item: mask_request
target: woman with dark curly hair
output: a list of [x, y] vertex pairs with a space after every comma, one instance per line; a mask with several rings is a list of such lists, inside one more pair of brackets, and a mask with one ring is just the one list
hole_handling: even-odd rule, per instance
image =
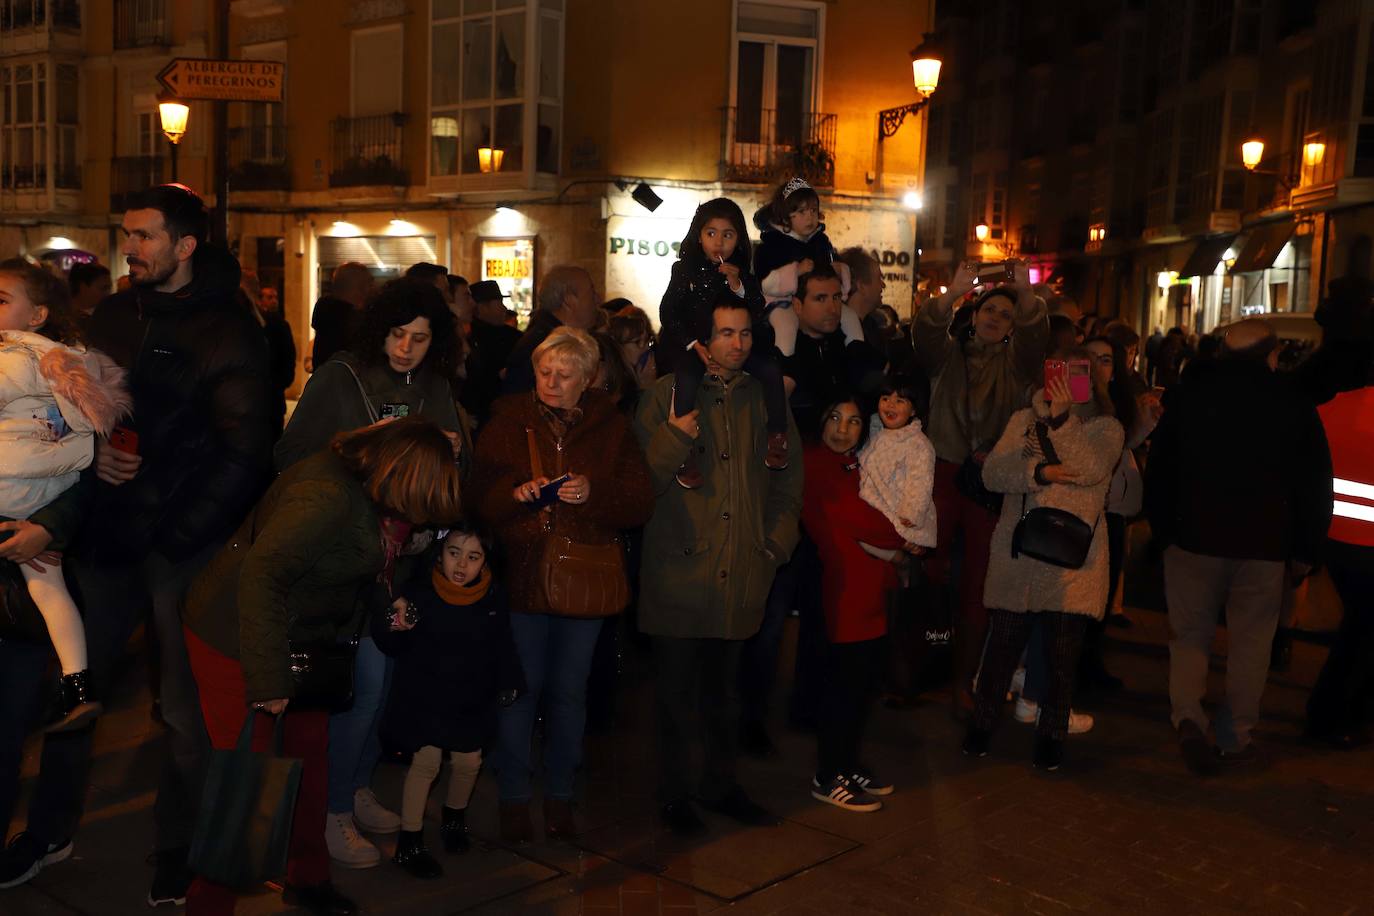
[[[461, 477], [465, 476], [472, 454], [467, 428], [457, 413], [451, 383], [459, 345], [454, 321], [442, 295], [434, 285], [410, 277], [389, 281], [367, 301], [353, 345], [314, 370], [274, 452], [279, 472], [327, 447], [334, 435], [395, 417], [418, 416], [435, 423], [452, 442]], [[377, 730], [390, 680], [390, 662], [365, 632], [357, 653], [354, 706], [329, 718], [329, 792], [326, 834], [331, 858], [352, 868], [375, 867], [380, 861], [380, 851], [358, 832], [393, 833], [400, 829], [400, 816], [379, 804], [370, 787], [372, 772], [381, 755]]]

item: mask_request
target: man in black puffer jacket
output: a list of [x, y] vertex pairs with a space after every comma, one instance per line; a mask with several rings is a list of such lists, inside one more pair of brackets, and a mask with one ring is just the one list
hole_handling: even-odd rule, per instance
[[[160, 697], [169, 745], [155, 809], [157, 868], [148, 902], [152, 905], [183, 900], [190, 878], [185, 864], [209, 747], [180, 622], [179, 603], [192, 578], [233, 531], [264, 490], [271, 471], [272, 441], [267, 347], [258, 325], [235, 300], [240, 278], [239, 264], [227, 251], [206, 243], [208, 223], [202, 199], [181, 185], [167, 185], [140, 194], [123, 217], [124, 250], [133, 286], [101, 302], [87, 327], [87, 342], [127, 369], [135, 409], [120, 451], [109, 442], [99, 442], [94, 465], [98, 481], [87, 523], [71, 552], [71, 565], [85, 615], [92, 677], [97, 692], [106, 689], [127, 639], [150, 607], [159, 655]], [[41, 860], [54, 843], [64, 847], [80, 818], [90, 760], [90, 731], [48, 737], [40, 779], [45, 806], [30, 812], [29, 830]]]

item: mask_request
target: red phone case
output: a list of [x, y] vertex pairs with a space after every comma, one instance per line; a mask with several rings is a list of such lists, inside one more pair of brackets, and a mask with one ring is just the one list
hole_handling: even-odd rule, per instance
[[138, 455], [138, 434], [124, 427], [115, 427], [111, 432], [109, 442], [111, 447], [122, 452], [133, 455]]

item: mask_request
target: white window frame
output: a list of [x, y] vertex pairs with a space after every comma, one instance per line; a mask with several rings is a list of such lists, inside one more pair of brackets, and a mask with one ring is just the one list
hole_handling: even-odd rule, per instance
[[[484, 102], [464, 100], [461, 50], [457, 58], [459, 71], [459, 101], [442, 107], [440, 117], [455, 117], [459, 123], [459, 145], [456, 174], [435, 175], [432, 125], [437, 112], [433, 104], [433, 60], [434, 0], [426, 3], [425, 102], [425, 184], [447, 190], [478, 189], [498, 184], [508, 187], [511, 177], [524, 184], [532, 184], [536, 175], [559, 174], [561, 170], [564, 134], [567, 7], [573, 0], [565, 0], [561, 8], [545, 6], [541, 0], [525, 0], [519, 7], [463, 14], [441, 20], [445, 24], [456, 23], [460, 25], [470, 20], [487, 19], [494, 23], [496, 16], [521, 11], [525, 17], [524, 51], [525, 71], [520, 96], [497, 100], [493, 94], [484, 104], [493, 114], [491, 128], [495, 132], [495, 108], [505, 106], [522, 105], [521, 133], [524, 150], [522, 169], [488, 173], [464, 171], [462, 161], [462, 127], [464, 112], [483, 108]], [[558, 25], [559, 62], [556, 99], [538, 94], [542, 63], [540, 39], [544, 17], [557, 19]], [[542, 104], [555, 106], [559, 111], [555, 128], [558, 151], [558, 160], [554, 174], [538, 170], [538, 108]]]
[[[726, 119], [727, 133], [725, 140], [728, 159], [736, 147], [735, 133], [738, 114], [738, 76], [740, 44], [743, 40], [766, 45], [765, 58], [763, 96], [766, 110], [777, 111], [776, 61], [778, 44], [811, 48], [813, 52], [813, 68], [811, 94], [808, 112], [813, 118], [822, 110], [825, 36], [826, 32], [826, 3], [815, 0], [748, 0], [758, 4], [785, 8], [810, 10], [816, 15], [817, 37], [812, 39], [739, 31], [739, 7], [741, 0], [732, 0], [731, 34], [729, 68], [728, 99], [729, 110], [735, 112], [735, 116]], [[768, 158], [763, 150], [750, 151], [749, 158]], [[748, 144], [747, 146], [766, 146], [766, 144]]]

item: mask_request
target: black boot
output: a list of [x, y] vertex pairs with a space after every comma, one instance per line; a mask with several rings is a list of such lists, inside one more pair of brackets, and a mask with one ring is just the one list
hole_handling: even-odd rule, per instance
[[980, 758], [989, 755], [991, 732], [970, 726], [961, 747], [962, 753], [966, 756]]
[[422, 831], [409, 831], [401, 830], [398, 835], [396, 852], [392, 861], [415, 877], [423, 879], [435, 879], [443, 876], [443, 870], [439, 863], [431, 856], [424, 846]]
[[1037, 769], [1053, 772], [1059, 769], [1063, 760], [1064, 741], [1047, 735], [1036, 735], [1033, 754], [1033, 766]]
[[444, 849], [448, 854], [462, 854], [468, 852], [471, 846], [465, 819], [466, 810], [442, 806], [442, 820], [439, 832]]
[[76, 730], [88, 725], [103, 712], [103, 705], [93, 700], [89, 680], [89, 669], [83, 669], [82, 671], [62, 676], [59, 683], [58, 699], [45, 731], [50, 733]]

